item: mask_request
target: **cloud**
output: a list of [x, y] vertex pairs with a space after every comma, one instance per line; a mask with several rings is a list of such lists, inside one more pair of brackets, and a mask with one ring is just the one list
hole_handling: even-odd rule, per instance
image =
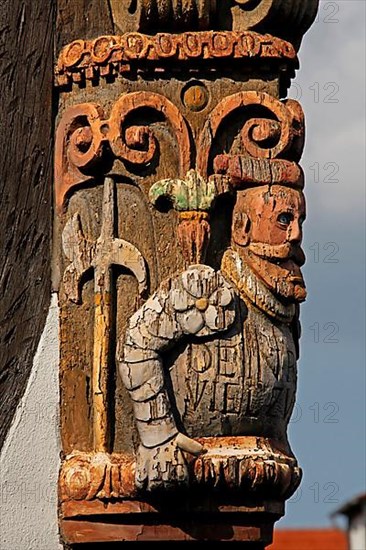
[[[300, 52], [301, 68], [289, 95], [299, 99], [305, 112], [307, 124], [307, 134], [306, 145], [302, 162], [307, 178], [307, 190], [309, 217], [332, 210], [327, 223], [338, 223], [340, 216], [352, 213], [353, 218], [352, 223], [361, 227], [364, 223], [365, 201], [365, 81], [365, 13], [366, 3], [354, 0], [333, 2], [320, 2], [319, 20], [305, 36]], [[326, 16], [339, 23], [326, 23]], [[314, 182], [315, 169], [319, 181]], [[334, 6], [339, 6], [336, 12]], [[338, 183], [331, 182], [338, 179]]]

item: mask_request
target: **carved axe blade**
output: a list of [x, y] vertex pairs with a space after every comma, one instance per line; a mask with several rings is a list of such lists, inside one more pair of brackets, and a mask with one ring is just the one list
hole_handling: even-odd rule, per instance
[[69, 266], [65, 270], [63, 278], [65, 293], [70, 300], [76, 303], [80, 302], [80, 280], [84, 273], [93, 266], [93, 260], [95, 253], [95, 243], [88, 241], [83, 234], [80, 217], [77, 212], [66, 224], [62, 236], [63, 249], [66, 256], [71, 262]]
[[147, 289], [147, 271], [145, 261], [139, 250], [132, 244], [125, 240], [116, 238], [112, 240], [111, 261], [112, 264], [121, 266], [126, 268], [133, 273], [137, 280], [139, 285], [139, 294], [142, 295]]

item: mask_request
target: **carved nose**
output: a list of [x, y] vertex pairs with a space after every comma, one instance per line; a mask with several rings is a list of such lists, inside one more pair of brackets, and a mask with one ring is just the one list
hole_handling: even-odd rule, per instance
[[291, 242], [296, 243], [300, 243], [302, 240], [302, 230], [299, 223], [295, 222], [293, 222], [290, 226], [288, 230], [288, 241]]

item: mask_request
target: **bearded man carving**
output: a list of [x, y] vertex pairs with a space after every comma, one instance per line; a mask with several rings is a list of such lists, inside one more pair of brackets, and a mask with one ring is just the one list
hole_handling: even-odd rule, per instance
[[[273, 439], [282, 451], [292, 457], [286, 433], [294, 404], [296, 391], [299, 326], [298, 321], [298, 304], [306, 298], [305, 284], [300, 269], [306, 259], [301, 248], [303, 222], [305, 218], [305, 198], [299, 189], [275, 185], [254, 187], [237, 193], [232, 219], [231, 246], [224, 252], [220, 271], [216, 273], [209, 266], [192, 266], [185, 272], [163, 283], [159, 289], [131, 319], [124, 346], [118, 353], [121, 375], [132, 398], [141, 441], [137, 463], [136, 481], [138, 486], [153, 489], [174, 482], [187, 483], [188, 473], [182, 450], [197, 454], [205, 450], [193, 440], [200, 437], [239, 436], [249, 435]], [[164, 463], [171, 465], [164, 470]]]

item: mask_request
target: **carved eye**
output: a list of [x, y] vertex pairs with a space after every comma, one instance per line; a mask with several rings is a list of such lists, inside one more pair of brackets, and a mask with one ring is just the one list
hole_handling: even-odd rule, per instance
[[289, 213], [285, 212], [287, 213], [282, 213], [277, 217], [277, 221], [282, 225], [288, 226], [293, 220], [294, 218], [293, 214]]

